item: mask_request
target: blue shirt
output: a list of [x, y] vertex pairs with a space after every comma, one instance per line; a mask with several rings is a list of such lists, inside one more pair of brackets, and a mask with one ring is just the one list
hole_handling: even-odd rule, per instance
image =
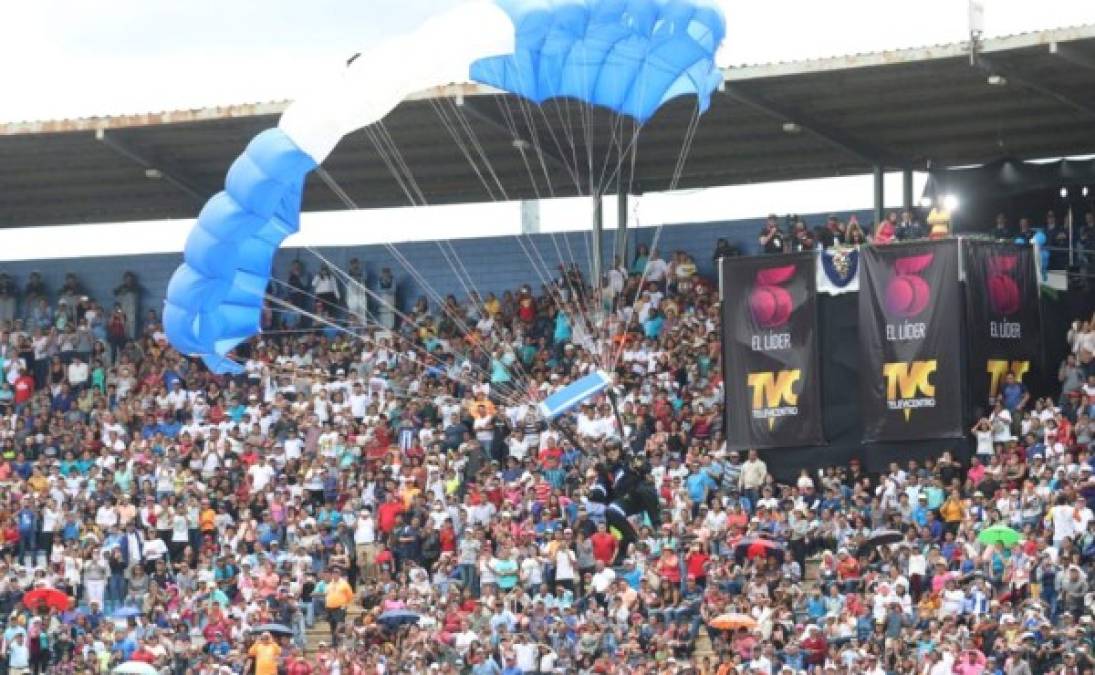
[[1005, 407], [1010, 410], [1016, 409], [1021, 401], [1026, 391], [1025, 386], [1019, 382], [1015, 382], [1010, 384], [1004, 384], [1001, 388], [1001, 395]]
[[704, 469], [696, 473], [691, 474], [686, 478], [686, 483], [690, 498], [697, 503], [704, 502], [710, 491], [710, 490], [717, 489], [718, 485]]

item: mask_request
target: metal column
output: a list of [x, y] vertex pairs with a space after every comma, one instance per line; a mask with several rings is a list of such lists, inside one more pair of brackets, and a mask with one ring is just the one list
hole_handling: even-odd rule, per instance
[[[627, 192], [621, 190], [617, 195], [617, 229], [615, 235], [615, 247], [616, 255], [624, 266], [626, 266], [628, 257], [627, 248], [627, 232], [629, 216], [628, 215], [628, 207], [629, 201]], [[611, 263], [615, 266], [615, 260]]]
[[598, 194], [592, 197], [593, 206], [592, 223], [592, 247], [591, 245], [592, 268], [590, 271], [590, 284], [594, 287], [599, 287], [601, 282], [602, 266], [603, 207], [602, 206], [602, 199]]
[[903, 210], [911, 212], [914, 206], [913, 183], [913, 173], [911, 169], [907, 168], [902, 170], [902, 200]]
[[874, 224], [876, 225], [882, 222], [884, 216], [883, 212], [884, 208], [884, 168], [880, 165], [875, 165], [873, 169], [874, 215]]

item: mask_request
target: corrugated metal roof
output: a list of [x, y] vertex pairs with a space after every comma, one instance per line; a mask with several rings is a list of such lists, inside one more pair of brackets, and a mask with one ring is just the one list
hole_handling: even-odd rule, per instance
[[[971, 66], [963, 44], [726, 69], [727, 84], [701, 122], [678, 187], [687, 188], [865, 173], [877, 163], [918, 168], [983, 163], [1006, 155], [1022, 159], [1095, 152], [1095, 69], [1081, 65], [1095, 62], [1095, 25], [986, 40], [979, 50], [1007, 75], [1007, 86], [989, 86], [986, 71]], [[194, 216], [205, 196], [222, 184], [226, 169], [253, 135], [275, 123], [284, 101], [150, 114], [0, 125], [0, 227], [60, 223], [100, 222]], [[519, 102], [474, 85], [453, 85], [422, 92], [399, 106], [386, 120], [387, 128], [432, 204], [492, 200], [436, 113], [432, 98], [466, 99], [459, 109], [485, 151], [510, 199], [553, 193], [564, 197], [577, 191], [568, 154], [550, 140], [567, 132], [554, 112], [522, 119]], [[345, 139], [324, 167], [364, 207], [403, 205], [406, 196], [364, 133]], [[637, 187], [643, 191], [665, 190], [670, 183], [694, 104], [686, 99], [671, 102], [644, 128], [638, 150]], [[309, 210], [342, 209], [342, 203], [321, 182], [308, 183], [304, 203]], [[524, 140], [541, 139], [544, 163], [521, 154], [514, 145], [515, 135]], [[1068, 43], [1071, 61], [1047, 46]], [[593, 137], [608, 139], [608, 125], [601, 119]], [[147, 168], [156, 168], [168, 179], [150, 180]], [[507, 121], [501, 112], [512, 105], [516, 114]], [[595, 156], [610, 155], [611, 148], [597, 147]], [[96, 138], [100, 130], [113, 145]]]

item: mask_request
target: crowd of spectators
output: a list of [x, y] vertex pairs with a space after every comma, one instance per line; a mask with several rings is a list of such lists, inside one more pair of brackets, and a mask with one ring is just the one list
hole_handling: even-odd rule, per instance
[[[854, 214], [845, 221], [835, 215], [828, 216], [823, 224], [811, 227], [802, 216], [788, 215], [781, 220], [775, 213], [769, 215], [758, 236], [759, 249], [766, 255], [857, 246], [865, 243], [882, 244], [928, 238], [939, 238], [951, 234], [949, 216], [934, 208], [925, 219], [917, 210], [888, 212], [879, 225], [861, 226]], [[1026, 215], [1013, 222], [1006, 213], [998, 213], [984, 232], [973, 230], [965, 234], [972, 236], [983, 236], [1002, 242], [1031, 243], [1037, 231], [1044, 233], [1048, 270], [1068, 270], [1078, 279], [1095, 278], [1095, 210], [1078, 215], [1072, 230], [1049, 209], [1039, 225]]]
[[[137, 661], [161, 673], [288, 675], [593, 673], [1014, 675], [1091, 673], [1094, 663], [1090, 577], [1095, 546], [1091, 413], [1095, 412], [1095, 317], [1078, 320], [1069, 335], [1071, 354], [1061, 368], [1059, 397], [1034, 399], [1013, 381], [971, 435], [975, 459], [960, 464], [950, 454], [869, 474], [855, 462], [780, 482], [755, 451], [729, 451], [724, 443], [717, 292], [686, 251], [666, 259], [642, 246], [631, 265], [617, 264], [594, 290], [571, 268], [541, 287], [419, 303], [406, 312], [373, 304], [395, 294], [393, 276], [362, 298], [362, 268], [311, 275], [298, 263], [284, 284], [307, 313], [266, 314], [267, 332], [239, 349], [245, 375], [218, 377], [169, 348], [153, 311], [138, 319], [136, 278], [125, 281], [110, 312], [82, 293], [75, 277], [54, 295], [32, 277], [21, 292], [0, 276], [0, 485], [0, 668], [10, 673], [101, 673]], [[616, 566], [619, 543], [605, 525], [602, 506], [590, 498], [607, 440], [647, 457], [663, 511], [660, 527], [639, 521], [640, 538]], [[571, 437], [538, 419], [535, 401], [598, 366], [615, 369], [617, 408], [602, 396], [582, 405]], [[1017, 531], [1017, 542], [985, 535], [1006, 526]], [[796, 226], [783, 248], [810, 239]], [[858, 241], [851, 222], [839, 236]]]

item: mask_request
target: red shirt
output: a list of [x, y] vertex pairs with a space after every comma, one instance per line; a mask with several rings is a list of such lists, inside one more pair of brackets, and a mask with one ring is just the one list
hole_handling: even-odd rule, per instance
[[590, 541], [595, 559], [605, 563], [607, 565], [611, 565], [615, 555], [617, 547], [617, 541], [615, 537], [607, 532], [596, 532], [590, 537]]
[[455, 552], [456, 548], [455, 543], [455, 533], [451, 526], [445, 525], [439, 530], [440, 550], [443, 552]]
[[710, 557], [701, 552], [691, 552], [686, 559], [686, 566], [689, 577], [698, 579], [706, 577], [705, 565]]
[[132, 653], [130, 657], [130, 661], [138, 661], [150, 664], [154, 663], [155, 659], [154, 654], [142, 646]]
[[540, 451], [539, 457], [542, 467], [546, 469], [556, 468], [560, 465], [561, 459], [563, 453], [561, 448], [553, 447], [547, 447]]
[[13, 399], [16, 404], [24, 403], [32, 397], [34, 386], [34, 381], [31, 376], [24, 374], [16, 379], [14, 386], [14, 392]]
[[301, 658], [293, 657], [286, 664], [285, 668], [287, 675], [311, 675], [313, 669], [310, 663]]
[[382, 503], [377, 510], [377, 519], [378, 525], [381, 531], [386, 534], [390, 533], [395, 527], [398, 521], [398, 516], [405, 510], [401, 500], [395, 500]]

